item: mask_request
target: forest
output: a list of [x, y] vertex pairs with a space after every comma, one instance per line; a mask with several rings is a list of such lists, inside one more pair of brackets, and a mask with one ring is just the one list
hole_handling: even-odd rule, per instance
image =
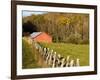
[[89, 44], [89, 14], [73, 13], [62, 13], [58, 12], [60, 13], [56, 12], [47, 12], [43, 14], [37, 14], [39, 15], [33, 14], [30, 16], [26, 16], [22, 18], [23, 35], [24, 35], [25, 32], [29, 32], [31, 34], [33, 32], [45, 32], [50, 35], [52, 36], [53, 42], [57, 43], [61, 42], [62, 43], [67, 43], [82, 44]]

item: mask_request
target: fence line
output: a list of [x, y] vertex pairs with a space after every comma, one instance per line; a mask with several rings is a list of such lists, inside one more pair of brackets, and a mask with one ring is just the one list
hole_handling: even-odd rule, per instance
[[71, 61], [70, 56], [69, 54], [67, 57], [67, 58], [62, 57], [59, 53], [58, 55], [55, 51], [54, 52], [52, 48], [51, 50], [48, 48], [40, 46], [37, 42], [33, 42], [34, 47], [35, 45], [36, 50], [38, 50], [38, 51], [42, 56], [44, 60], [48, 65], [48, 66], [53, 68], [56, 67], [67, 67], [80, 66], [80, 60], [78, 58], [75, 60], [72, 59]]

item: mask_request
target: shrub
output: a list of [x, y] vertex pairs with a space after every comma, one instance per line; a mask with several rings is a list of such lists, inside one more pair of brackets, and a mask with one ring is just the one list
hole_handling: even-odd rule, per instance
[[89, 44], [89, 40], [87, 39], [83, 39], [82, 41], [81, 39], [79, 43], [82, 44]]
[[72, 34], [68, 37], [67, 41], [70, 43], [78, 44], [79, 43], [81, 39], [81, 35], [77, 33], [73, 34]]

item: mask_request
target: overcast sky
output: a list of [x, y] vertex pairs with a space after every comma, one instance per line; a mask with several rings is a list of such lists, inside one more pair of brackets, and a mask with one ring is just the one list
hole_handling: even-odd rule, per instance
[[40, 11], [42, 12], [38, 11], [22, 11], [22, 15], [23, 17], [30, 16], [33, 14], [37, 15], [40, 14], [44, 14], [48, 12], [44, 12]]

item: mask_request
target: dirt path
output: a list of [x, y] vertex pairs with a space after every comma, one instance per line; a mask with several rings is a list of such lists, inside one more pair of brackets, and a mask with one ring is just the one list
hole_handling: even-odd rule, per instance
[[33, 45], [34, 50], [35, 60], [37, 61], [37, 65], [41, 67], [42, 68], [50, 67], [46, 64], [46, 60], [45, 62], [41, 54], [36, 50], [34, 46]]

